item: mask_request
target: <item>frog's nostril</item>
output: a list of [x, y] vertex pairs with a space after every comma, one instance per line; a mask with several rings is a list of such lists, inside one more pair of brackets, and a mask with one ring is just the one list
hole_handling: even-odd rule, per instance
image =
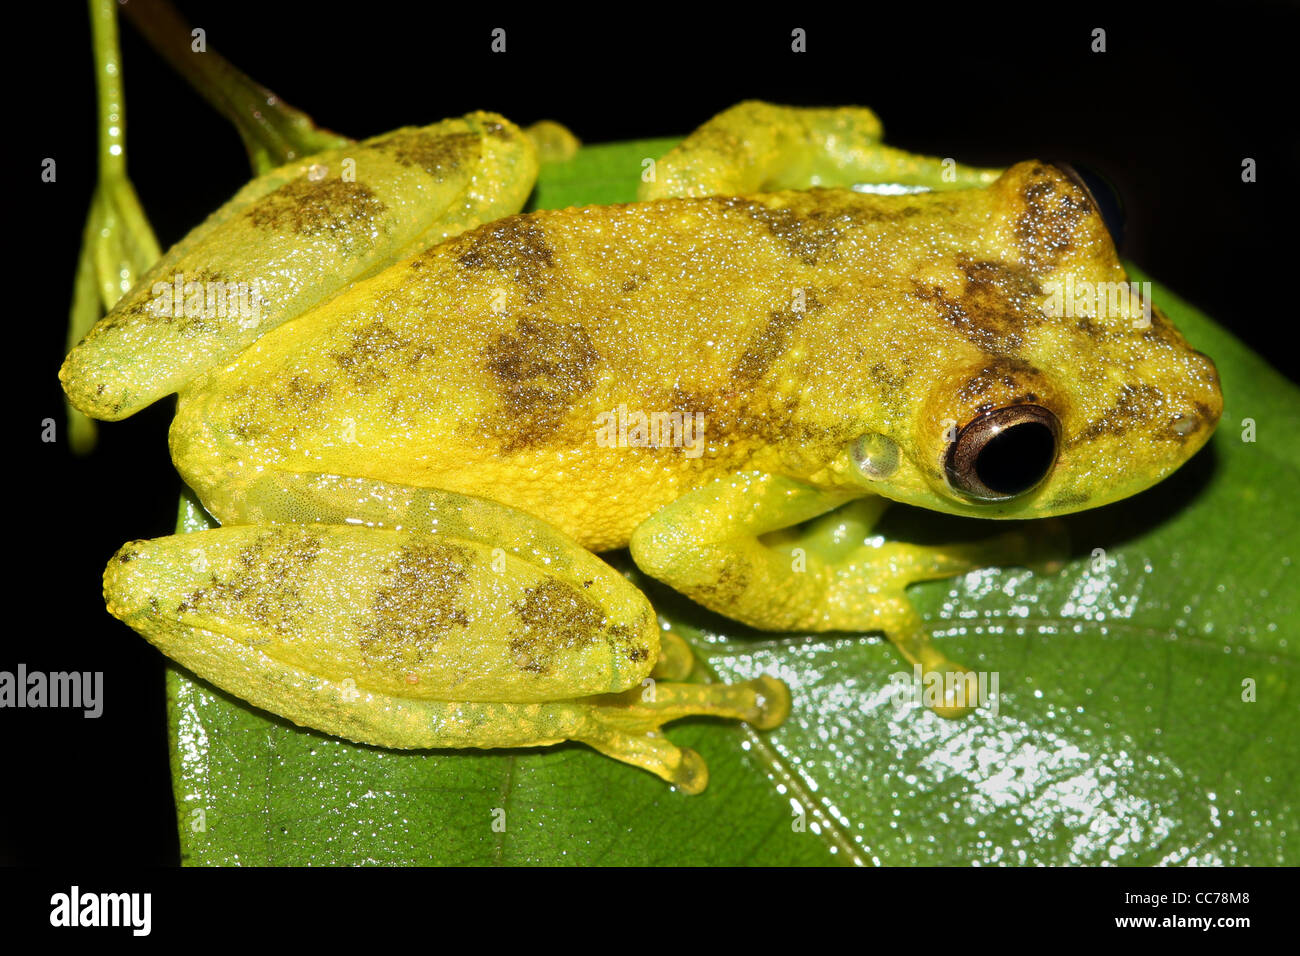
[[1116, 248], [1120, 247], [1124, 236], [1125, 217], [1122, 199], [1118, 191], [1109, 179], [1089, 167], [1055, 160], [1053, 164], [1086, 193], [1100, 214]]

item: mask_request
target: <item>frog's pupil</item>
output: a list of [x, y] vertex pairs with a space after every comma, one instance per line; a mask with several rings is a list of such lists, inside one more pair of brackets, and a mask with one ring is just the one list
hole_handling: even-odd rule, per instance
[[976, 474], [985, 487], [1001, 495], [1012, 496], [1025, 492], [1042, 480], [1055, 459], [1055, 437], [1050, 427], [1038, 422], [1023, 422], [1002, 430], [988, 440], [978, 453], [975, 464]]

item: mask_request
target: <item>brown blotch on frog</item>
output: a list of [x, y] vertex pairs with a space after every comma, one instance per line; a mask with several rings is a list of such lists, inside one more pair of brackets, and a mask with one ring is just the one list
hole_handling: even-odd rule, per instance
[[303, 607], [302, 591], [308, 570], [320, 553], [322, 541], [319, 535], [307, 529], [282, 527], [271, 529], [257, 536], [252, 543], [240, 551], [229, 568], [213, 569], [210, 574], [210, 583], [192, 592], [176, 608], [176, 614], [202, 613], [229, 620], [250, 620], [282, 637], [291, 637], [299, 631], [297, 618]]
[[554, 323], [527, 314], [519, 318], [513, 332], [497, 334], [485, 348], [484, 366], [499, 396], [499, 407], [484, 424], [488, 431], [499, 438], [503, 454], [561, 439], [556, 432], [576, 401], [594, 387], [601, 359], [586, 329], [578, 323], [566, 324]]
[[600, 638], [606, 624], [606, 618], [602, 610], [582, 594], [558, 581], [548, 580], [526, 590], [524, 599], [511, 605], [521, 629], [509, 644], [517, 667], [522, 671], [542, 675], [549, 674], [557, 656], [587, 646]]
[[995, 261], [961, 258], [956, 261], [967, 279], [959, 294], [954, 296], [942, 287], [912, 280], [916, 297], [935, 306], [941, 318], [972, 343], [988, 354], [1004, 356], [1014, 354], [1022, 348], [1029, 330], [1048, 320], [1035, 303], [1042, 293], [1037, 284], [1023, 267]]
[[373, 243], [371, 230], [387, 208], [369, 187], [359, 182], [349, 182], [339, 179], [327, 179], [315, 182], [304, 176], [284, 185], [260, 200], [247, 210], [246, 215], [253, 226], [267, 231], [281, 233], [290, 232], [300, 236], [311, 237], [328, 234], [335, 238], [344, 252], [359, 255]]
[[476, 229], [453, 241], [457, 244], [456, 260], [461, 267], [470, 270], [492, 270], [509, 276], [522, 287], [525, 304], [535, 304], [546, 296], [545, 271], [555, 266], [555, 255], [542, 226], [526, 216], [506, 217]]
[[464, 164], [474, 164], [481, 152], [481, 136], [472, 132], [460, 132], [437, 135], [421, 130], [406, 130], [387, 137], [372, 144], [374, 148], [382, 150], [403, 166], [421, 168], [438, 182], [443, 182], [449, 174], [459, 170]]
[[473, 552], [463, 547], [433, 542], [404, 545], [393, 562], [380, 572], [387, 582], [376, 588], [367, 613], [357, 619], [358, 643], [368, 662], [387, 666], [402, 674], [420, 663], [449, 629], [468, 626], [469, 617], [459, 602], [459, 596], [474, 560]]
[[1164, 404], [1164, 394], [1158, 387], [1141, 383], [1127, 383], [1120, 388], [1117, 401], [1067, 442], [1070, 446], [1094, 440], [1104, 435], [1121, 437], [1140, 425], [1150, 420]]
[[1030, 171], [1030, 180], [1024, 184], [1021, 194], [1025, 208], [1016, 219], [1015, 232], [1026, 265], [1036, 274], [1052, 267], [1063, 254], [1074, 247], [1078, 228], [1085, 218], [1096, 213], [1093, 205], [1084, 194], [1065, 180], [1055, 178], [1046, 166], [1037, 163]]

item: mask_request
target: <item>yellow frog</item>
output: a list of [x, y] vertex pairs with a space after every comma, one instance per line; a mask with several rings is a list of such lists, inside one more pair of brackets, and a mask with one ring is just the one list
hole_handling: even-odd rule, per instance
[[386, 747], [517, 747], [578, 740], [695, 793], [708, 781], [703, 759], [660, 735], [661, 723], [691, 714], [714, 714], [774, 727], [790, 708], [785, 685], [766, 676], [740, 685], [681, 683], [693, 663], [684, 642], [662, 629], [646, 597], [594, 554], [627, 545], [640, 568], [709, 608], [760, 629], [883, 631], [909, 661], [933, 672], [962, 670], [932, 646], [904, 591], [910, 583], [1038, 557], [1032, 538], [1017, 530], [978, 544], [931, 547], [881, 541], [871, 529], [891, 500], [962, 516], [1043, 519], [1105, 504], [1147, 488], [1183, 464], [1209, 438], [1223, 406], [1215, 368], [1129, 283], [1092, 198], [1062, 169], [1032, 160], [998, 172], [907, 154], [881, 144], [880, 122], [865, 108], [797, 109], [747, 102], [718, 115], [646, 171], [639, 203], [518, 214], [538, 169], [533, 140], [502, 117], [485, 113], [393, 133], [294, 163], [256, 179], [169, 253], [68, 356], [60, 376], [75, 406], [96, 418], [119, 419], [174, 391], [181, 397], [169, 438], [175, 466], [223, 528], [123, 546], [104, 574], [108, 608], [184, 666], [253, 704], [331, 734]]

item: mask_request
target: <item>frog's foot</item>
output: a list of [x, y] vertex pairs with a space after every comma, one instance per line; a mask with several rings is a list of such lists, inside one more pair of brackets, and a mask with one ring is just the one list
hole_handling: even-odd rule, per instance
[[581, 728], [570, 735], [572, 739], [583, 742], [609, 757], [647, 770], [689, 794], [703, 792], [708, 782], [708, 768], [699, 754], [689, 748], [678, 747], [659, 732], [663, 724], [689, 716], [710, 716], [744, 721], [760, 729], [770, 729], [782, 723], [790, 711], [790, 693], [785, 684], [776, 678], [765, 676], [737, 684], [695, 684], [646, 682], [646, 686], [596, 699]]
[[694, 656], [689, 646], [684, 640], [671, 631], [663, 631], [661, 635], [659, 656], [651, 676], [657, 679], [680, 680], [687, 678], [694, 668]]
[[861, 532], [848, 540], [861, 541], [870, 517], [880, 512], [877, 503], [871, 500], [852, 504], [813, 523], [806, 529], [808, 552], [823, 556], [833, 577], [827, 587], [828, 614], [839, 628], [850, 630], [880, 629], [911, 665], [920, 667], [926, 681], [941, 689], [940, 702], [930, 705], [938, 716], [955, 719], [969, 715], [981, 704], [978, 675], [965, 665], [949, 658], [938, 648], [905, 593], [912, 584], [960, 576], [986, 567], [1023, 566], [1048, 574], [1060, 569], [1068, 552], [1064, 523], [1056, 519], [1036, 520], [983, 540], [930, 546], [894, 541], [844, 551], [845, 526]]
[[[868, 578], [877, 585], [888, 581], [903, 589], [915, 583], [958, 576], [988, 567], [1012, 566], [1025, 567], [1041, 573], [1056, 573], [1062, 568], [1069, 552], [1069, 542], [1065, 524], [1059, 519], [1051, 518], [1029, 522], [987, 539], [938, 545], [919, 545], [901, 542], [888, 542], [875, 546], [862, 547], [840, 555], [837, 564], [840, 574]], [[859, 506], [856, 502], [839, 513], [829, 515], [809, 528], [809, 548], [818, 550], [818, 539], [836, 534], [835, 529], [850, 520]]]
[[691, 196], [742, 195], [775, 190], [878, 185], [905, 186], [934, 190], [979, 187], [993, 182], [1002, 171], [962, 166], [950, 159], [912, 154], [882, 144], [882, 124], [871, 110], [860, 107], [822, 108], [792, 107], [748, 100], [717, 114], [657, 162], [654, 179], [641, 185], [638, 198], [642, 201]]
[[557, 122], [549, 120], [541, 120], [524, 129], [524, 132], [535, 148], [539, 162], [543, 164], [563, 163], [573, 158], [581, 147], [581, 142], [568, 128]]
[[[937, 715], [950, 718], [964, 717], [978, 707], [978, 674], [946, 656], [936, 646], [904, 591], [912, 584], [962, 575], [989, 566], [1022, 566], [1049, 573], [1059, 570], [1068, 551], [1064, 523], [1056, 519], [1036, 521], [981, 541], [931, 546], [889, 541], [877, 547], [857, 549], [841, 558], [836, 567], [837, 579], [830, 591], [846, 628], [861, 620], [861, 611], [852, 605], [854, 595], [873, 594], [872, 621], [913, 666], [917, 666], [942, 689], [942, 702], [932, 707]], [[844, 517], [829, 515], [809, 527], [810, 537], [825, 536], [830, 530], [819, 526], [852, 520], [858, 503], [843, 509]]]

